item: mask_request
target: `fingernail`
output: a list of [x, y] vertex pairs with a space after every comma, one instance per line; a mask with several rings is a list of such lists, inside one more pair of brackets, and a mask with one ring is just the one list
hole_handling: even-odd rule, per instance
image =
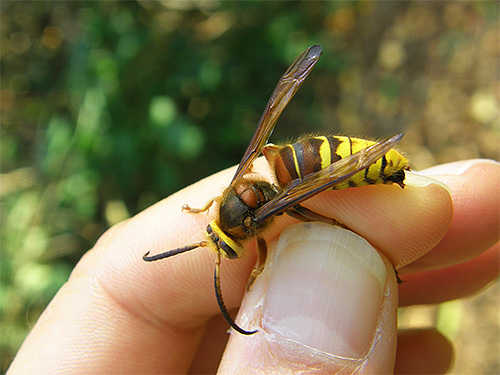
[[499, 162], [494, 160], [488, 159], [474, 159], [470, 160], [467, 160], [448, 163], [439, 165], [425, 169], [422, 173], [429, 176], [436, 175], [454, 175], [458, 176], [463, 174], [467, 172], [471, 168], [479, 165], [494, 165], [499, 166], [500, 164]]
[[406, 186], [412, 186], [416, 187], [423, 188], [430, 185], [439, 185], [450, 193], [451, 193], [450, 187], [443, 182], [428, 176], [414, 172], [407, 172], [406, 175], [405, 182], [404, 180]]
[[281, 338], [290, 339], [324, 352], [350, 358], [360, 358], [366, 353], [373, 339], [386, 281], [386, 268], [380, 256], [366, 240], [351, 231], [329, 225], [318, 223], [302, 223], [287, 228], [281, 235], [276, 247], [276, 251], [271, 270], [268, 290], [264, 302], [262, 323], [267, 332]]

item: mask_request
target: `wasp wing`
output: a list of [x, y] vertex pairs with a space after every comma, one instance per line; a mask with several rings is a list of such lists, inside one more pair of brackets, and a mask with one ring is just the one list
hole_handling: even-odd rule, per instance
[[231, 186], [237, 184], [257, 157], [258, 157], [262, 148], [267, 142], [273, 131], [275, 124], [281, 113], [298, 90], [313, 68], [319, 59], [322, 53], [322, 48], [318, 45], [313, 45], [303, 52], [286, 71], [278, 83], [272, 94], [260, 119], [257, 129], [252, 138], [244, 154], [236, 172], [231, 182]]
[[403, 135], [401, 133], [357, 152], [344, 158], [317, 172], [309, 174], [301, 180], [292, 181], [281, 194], [258, 209], [255, 213], [255, 222], [262, 222], [274, 215], [281, 213], [294, 206], [325, 190], [334, 186], [348, 179], [355, 174], [367, 168], [384, 155], [399, 142]]

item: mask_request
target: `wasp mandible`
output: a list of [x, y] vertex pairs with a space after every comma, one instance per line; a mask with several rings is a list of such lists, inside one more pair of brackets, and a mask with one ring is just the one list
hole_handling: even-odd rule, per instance
[[[313, 45], [302, 53], [292, 64], [280, 79], [269, 100], [255, 132], [240, 162], [236, 172], [229, 186], [222, 195], [211, 199], [201, 208], [197, 209], [184, 205], [183, 210], [192, 213], [206, 212], [214, 202], [218, 202], [218, 216], [207, 225], [205, 240], [156, 255], [144, 254], [143, 259], [148, 262], [163, 259], [201, 247], [213, 247], [217, 252], [214, 281], [217, 302], [224, 317], [233, 329], [242, 334], [248, 335], [257, 332], [244, 330], [236, 324], [229, 314], [222, 298], [220, 279], [221, 256], [231, 259], [240, 258], [244, 252], [243, 242], [252, 238], [257, 238], [259, 257], [258, 263], [251, 277], [251, 281], [262, 271], [267, 252], [266, 242], [261, 235], [263, 228], [267, 226], [275, 215], [285, 213], [304, 221], [321, 221], [337, 225], [335, 220], [316, 213], [299, 204], [326, 189], [340, 189], [370, 184], [389, 184], [396, 183], [404, 188], [405, 170], [409, 169], [409, 161], [393, 148], [401, 139], [402, 133], [377, 143], [356, 138], [332, 136], [323, 137], [313, 136], [304, 137], [297, 142], [283, 146], [267, 144], [278, 118], [318, 61], [322, 53], [321, 45]], [[253, 179], [247, 176], [253, 163], [262, 151], [275, 173], [277, 184]]]

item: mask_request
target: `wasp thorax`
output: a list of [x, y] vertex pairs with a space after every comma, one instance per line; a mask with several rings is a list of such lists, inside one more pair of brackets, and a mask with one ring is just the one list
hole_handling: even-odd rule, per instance
[[262, 181], [245, 181], [234, 187], [230, 187], [224, 192], [220, 206], [219, 213], [219, 219], [220, 225], [227, 234], [236, 239], [245, 239], [251, 236], [256, 228], [253, 220], [254, 216], [254, 211], [276, 196], [277, 192], [270, 183]]
[[266, 188], [268, 184], [264, 182], [264, 186], [261, 182], [257, 182], [251, 183], [245, 182], [238, 185], [234, 188], [236, 194], [247, 207], [255, 209], [261, 206], [266, 201], [265, 194], [266, 193], [262, 190]]

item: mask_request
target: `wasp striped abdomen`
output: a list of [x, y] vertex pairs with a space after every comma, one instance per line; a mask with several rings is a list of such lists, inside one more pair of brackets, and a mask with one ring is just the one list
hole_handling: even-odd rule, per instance
[[[310, 174], [325, 168], [339, 160], [377, 143], [368, 140], [343, 136], [311, 136], [302, 139], [292, 144], [281, 146], [270, 144], [266, 145], [262, 151], [268, 162], [275, 173], [279, 185], [284, 187], [294, 180], [301, 179]], [[371, 184], [388, 184], [397, 183], [404, 188], [405, 170], [409, 170], [409, 161], [396, 150], [391, 149], [386, 155], [379, 159], [368, 168], [359, 172], [349, 179], [331, 188], [337, 190], [349, 187], [356, 187]]]

